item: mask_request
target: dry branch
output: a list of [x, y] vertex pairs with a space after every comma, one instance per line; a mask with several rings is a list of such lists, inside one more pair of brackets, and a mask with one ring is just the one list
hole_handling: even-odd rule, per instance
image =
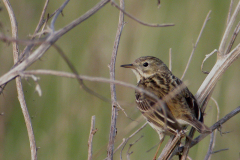
[[[213, 131], [218, 128], [223, 124], [229, 120], [231, 118], [240, 112], [240, 106], [238, 107], [225, 116], [209, 128]], [[200, 135], [192, 141], [191, 146], [192, 147], [198, 143], [208, 135], [209, 134], [202, 134]]]
[[[210, 138], [210, 142], [208, 151], [205, 157], [205, 160], [210, 160], [211, 158], [211, 157], [215, 144], [216, 137], [217, 131], [216, 129], [215, 131], [211, 133]], [[219, 106], [217, 102], [214, 98], [211, 98], [214, 102], [216, 106], [217, 110], [217, 120], [216, 121], [220, 120], [219, 119], [220, 110]]]
[[120, 159], [122, 159], [122, 152], [125, 146], [129, 140], [130, 139], [143, 129], [148, 123], [146, 121], [145, 124], [144, 124], [132, 134], [126, 139], [124, 137], [123, 141], [117, 148], [114, 152], [114, 153], [119, 149], [120, 149], [121, 146], [123, 146], [120, 153]]
[[[116, 91], [115, 84], [112, 83], [110, 84], [111, 96], [112, 107], [111, 122], [109, 137], [109, 140], [107, 152], [107, 158], [108, 160], [112, 160], [113, 159], [114, 147], [114, 142], [116, 134], [116, 124], [118, 112], [117, 108], [117, 104]], [[124, 25], [124, 14], [121, 10], [119, 14], [119, 19], [117, 31], [114, 43], [113, 51], [112, 52], [111, 61], [109, 66], [110, 74], [110, 78], [111, 80], [115, 80], [115, 66], [117, 55], [120, 39], [121, 35]], [[120, 0], [120, 7], [123, 8], [124, 8], [125, 4], [124, 5], [124, 0]]]
[[89, 137], [88, 142], [88, 160], [92, 160], [92, 145], [93, 137], [97, 130], [96, 128], [95, 130], [95, 116], [96, 115], [92, 116], [91, 120], [91, 124]]
[[122, 12], [127, 16], [132, 19], [141, 24], [149, 27], [165, 27], [174, 26], [174, 24], [151, 24], [143, 22], [140, 20], [136, 18], [130, 14], [125, 11], [124, 7], [121, 7], [121, 3], [120, 6], [116, 3], [115, 2], [114, 0], [111, 0], [111, 4], [121, 11]]
[[[25, 121], [28, 134], [29, 142], [30, 142], [31, 158], [33, 160], [37, 160], [37, 151], [36, 146], [35, 139], [32, 126], [31, 119], [27, 108], [23, 90], [22, 86], [21, 77], [17, 77], [16, 80], [16, 84], [18, 96], [19, 101], [24, 118]], [[9, 1], [7, 0], [3, 0], [3, 2], [5, 6], [6, 7], [10, 18], [12, 33], [12, 37], [16, 39], [18, 38], [18, 30], [17, 21], [14, 13]], [[15, 41], [13, 44], [12, 42], [13, 49], [13, 53], [14, 63], [16, 63], [18, 62], [18, 58], [19, 52], [18, 45]]]

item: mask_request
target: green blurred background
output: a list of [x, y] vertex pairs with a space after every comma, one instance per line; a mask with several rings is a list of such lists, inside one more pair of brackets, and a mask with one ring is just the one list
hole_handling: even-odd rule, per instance
[[[127, 11], [143, 21], [151, 23], [174, 23], [175, 27], [161, 28], [152, 28], [141, 25], [125, 16], [126, 23], [123, 30], [118, 53], [116, 67], [116, 79], [136, 85], [136, 77], [131, 71], [118, 67], [122, 64], [130, 63], [140, 56], [150, 55], [158, 57], [168, 64], [169, 48], [172, 48], [172, 54], [173, 72], [176, 76], [181, 77], [193, 47], [208, 11], [212, 10], [211, 18], [208, 22], [198, 45], [189, 69], [184, 79], [188, 84], [190, 90], [195, 94], [206, 76], [201, 72], [200, 67], [205, 55], [218, 48], [225, 26], [230, 0], [221, 1], [217, 0], [162, 0], [160, 9], [158, 9], [156, 0], [134, 0], [125, 2]], [[106, 157], [110, 124], [111, 108], [110, 104], [102, 101], [80, 89], [76, 80], [45, 75], [41, 75], [39, 81], [43, 94], [40, 98], [35, 91], [35, 83], [31, 79], [23, 80], [24, 91], [27, 104], [32, 120], [37, 146], [41, 148], [38, 151], [38, 159], [45, 160], [87, 159], [87, 144], [90, 127], [91, 116], [96, 115], [96, 126], [98, 130], [93, 139], [93, 159], [102, 159]], [[108, 4], [93, 16], [66, 34], [56, 42], [63, 50], [78, 70], [80, 74], [85, 75], [109, 78], [109, 64], [117, 27], [119, 10]], [[4, 113], [0, 118], [0, 159], [7, 160], [24, 159], [30, 159], [29, 143], [26, 129], [16, 92], [15, 82], [11, 80], [0, 97], [0, 113]], [[239, 92], [240, 72], [240, 62], [238, 59], [222, 76], [215, 89], [213, 96], [218, 102], [220, 107], [220, 119], [240, 104]], [[120, 110], [117, 121], [117, 134], [115, 146], [121, 143], [123, 139], [129, 136], [145, 122], [136, 108], [134, 90], [117, 85], [117, 99], [130, 118], [126, 117]], [[18, 21], [20, 39], [27, 39], [29, 35], [33, 33], [37, 24], [44, 4], [44, 0], [39, 1], [25, 0], [10, 0]], [[237, 115], [221, 127], [223, 132], [231, 131], [221, 136], [218, 131], [214, 151], [225, 148], [229, 148], [229, 150], [212, 155], [212, 159], [238, 159], [240, 150], [240, 129], [239, 125], [240, 115]], [[159, 142], [158, 134], [148, 125], [129, 142], [123, 151], [123, 159], [125, 159], [129, 143], [132, 143], [142, 135], [145, 136], [131, 148], [131, 159], [152, 159], [157, 148], [147, 151]], [[61, 28], [83, 14], [100, 1], [94, 0], [71, 0], [63, 11], [64, 15], [59, 17], [56, 23], [56, 30]], [[32, 65], [29, 69], [47, 69], [71, 72], [67, 65], [60, 57], [55, 49], [50, 48], [41, 59]], [[0, 76], [5, 73], [13, 66], [12, 46], [2, 42], [0, 42]], [[191, 150], [189, 156], [195, 160], [204, 159], [209, 143], [209, 136]], [[110, 98], [109, 84], [84, 81], [89, 87], [104, 96]], [[6, 35], [11, 35], [11, 29], [8, 14], [2, 2], [1, 3], [0, 22]], [[216, 122], [216, 108], [212, 100], [210, 101], [207, 110], [206, 125], [210, 126]], [[47, 12], [51, 14], [65, 1], [59, 0], [57, 1], [50, 1]], [[204, 70], [210, 70], [216, 60], [215, 54], [205, 62]], [[119, 159], [120, 150], [114, 155], [115, 159]], [[20, 45], [22, 51], [25, 45]], [[240, 43], [238, 38], [236, 44]]]

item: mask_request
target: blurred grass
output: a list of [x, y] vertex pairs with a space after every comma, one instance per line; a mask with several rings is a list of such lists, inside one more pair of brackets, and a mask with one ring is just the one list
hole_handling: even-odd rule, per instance
[[[176, 76], [181, 77], [192, 49], [208, 11], [212, 10], [211, 18], [204, 31], [197, 48], [189, 69], [184, 80], [188, 81], [190, 90], [195, 93], [206, 76], [201, 73], [200, 67], [205, 55], [218, 48], [225, 26], [228, 9], [230, 1], [209, 0], [199, 1], [161, 1], [161, 8], [157, 10], [156, 1], [140, 1], [135, 0], [126, 2], [126, 10], [133, 15], [143, 21], [151, 23], [174, 23], [175, 27], [161, 28], [152, 28], [140, 25], [127, 17], [119, 47], [116, 68], [116, 79], [135, 84], [136, 80], [132, 72], [118, 67], [122, 64], [130, 63], [140, 56], [149, 55], [158, 57], [168, 64], [168, 56], [169, 48], [172, 48], [173, 72]], [[110, 123], [111, 105], [96, 98], [80, 89], [76, 80], [50, 76], [40, 76], [40, 83], [43, 94], [40, 98], [34, 90], [36, 84], [30, 79], [23, 81], [25, 97], [32, 120], [37, 146], [41, 148], [38, 151], [38, 159], [56, 159], [60, 160], [71, 159], [87, 159], [87, 143], [90, 127], [91, 116], [96, 114], [96, 126], [98, 130], [93, 139], [93, 149], [94, 159], [105, 159]], [[109, 77], [108, 65], [110, 60], [118, 19], [118, 10], [108, 4], [94, 15], [58, 40], [56, 44], [60, 46], [78, 70], [80, 74], [103, 77]], [[30, 159], [29, 144], [25, 125], [18, 101], [14, 81], [11, 81], [7, 86], [4, 92], [0, 97], [0, 113], [4, 111], [4, 116], [0, 116], [0, 159], [8, 160], [17, 159]], [[240, 104], [239, 94], [240, 64], [238, 59], [226, 72], [217, 84], [213, 96], [218, 101], [220, 108], [220, 119]], [[126, 138], [145, 122], [144, 118], [139, 118], [140, 114], [134, 104], [134, 90], [117, 86], [117, 98], [127, 113], [134, 121], [128, 118], [119, 110], [117, 125], [118, 133], [116, 139], [116, 146], [122, 142], [122, 138]], [[28, 35], [33, 33], [39, 18], [44, 1], [19, 0], [21, 1], [10, 1], [17, 17], [19, 29], [19, 38], [26, 39]], [[240, 137], [239, 121], [240, 116], [238, 115], [223, 125], [222, 131], [233, 131], [220, 137], [218, 132], [215, 150], [229, 147], [228, 151], [221, 152], [213, 155], [211, 159], [239, 159]], [[152, 159], [156, 149], [146, 152], [158, 142], [158, 136], [152, 128], [148, 126], [128, 142], [132, 143], [142, 135], [145, 136], [131, 148], [133, 152], [131, 159]], [[59, 29], [84, 13], [99, 1], [82, 1], [72, 0], [63, 11], [64, 17], [59, 16], [55, 29]], [[32, 65], [29, 69], [49, 69], [67, 71], [71, 71], [55, 50], [51, 47], [39, 61]], [[12, 59], [11, 45], [0, 43], [0, 76], [7, 72], [13, 64]], [[198, 160], [204, 159], [209, 143], [209, 137], [190, 150], [190, 158]], [[3, 30], [6, 35], [11, 35], [10, 23], [6, 9], [1, 2], [0, 22], [3, 26]], [[85, 82], [88, 86], [106, 97], [110, 98], [109, 84]], [[207, 115], [205, 122], [209, 126], [216, 122], [216, 107], [210, 100]], [[50, 1], [47, 12], [52, 14], [64, 1]], [[204, 70], [210, 70], [216, 59], [216, 54], [205, 62]], [[122, 153], [125, 160], [128, 144]], [[115, 154], [115, 159], [119, 159], [120, 150]], [[238, 37], [236, 44], [240, 42]], [[20, 45], [21, 50], [25, 47]]]

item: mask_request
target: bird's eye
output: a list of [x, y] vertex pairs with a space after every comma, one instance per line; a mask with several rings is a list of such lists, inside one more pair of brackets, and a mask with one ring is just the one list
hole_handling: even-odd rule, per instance
[[148, 63], [146, 62], [142, 65], [145, 67], [149, 66], [148, 65]]

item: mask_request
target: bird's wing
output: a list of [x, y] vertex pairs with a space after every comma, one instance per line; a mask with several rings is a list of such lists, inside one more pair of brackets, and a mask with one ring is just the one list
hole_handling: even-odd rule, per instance
[[[179, 125], [179, 124], [172, 115], [166, 104], [166, 103], [163, 102], [159, 104], [155, 99], [144, 94], [136, 91], [136, 101], [138, 108], [147, 120], [157, 126], [161, 128], [165, 127], [165, 122], [167, 122], [167, 125], [166, 125], [168, 129], [171, 133], [176, 133], [176, 130], [181, 130], [181, 128]], [[163, 109], [164, 107], [165, 111], [164, 113]], [[165, 115], [166, 113], [166, 117], [165, 119]]]
[[199, 106], [196, 99], [195, 98], [192, 94], [191, 91], [190, 93], [186, 87], [183, 91], [184, 95], [184, 97], [188, 105], [192, 112], [199, 121], [203, 122], [203, 115]]
[[[183, 119], [182, 120], [186, 122], [195, 128], [200, 133], [210, 133], [211, 131], [203, 122], [203, 115], [199, 106], [196, 99], [195, 98], [192, 94], [188, 89], [186, 86], [181, 92], [181, 95], [183, 95], [183, 101], [187, 102], [185, 103], [190, 110], [194, 116], [188, 115], [190, 114], [185, 114]], [[178, 79], [178, 83], [181, 84], [182, 84], [181, 80]]]
[[182, 89], [180, 95], [184, 97], [180, 97], [183, 98], [181, 101], [185, 101], [187, 105], [190, 110], [199, 121], [203, 122], [203, 116], [199, 106], [196, 99], [195, 98], [185, 85], [181, 80], [174, 76], [173, 79], [175, 79], [174, 82], [176, 83], [175, 86], [181, 86]]

